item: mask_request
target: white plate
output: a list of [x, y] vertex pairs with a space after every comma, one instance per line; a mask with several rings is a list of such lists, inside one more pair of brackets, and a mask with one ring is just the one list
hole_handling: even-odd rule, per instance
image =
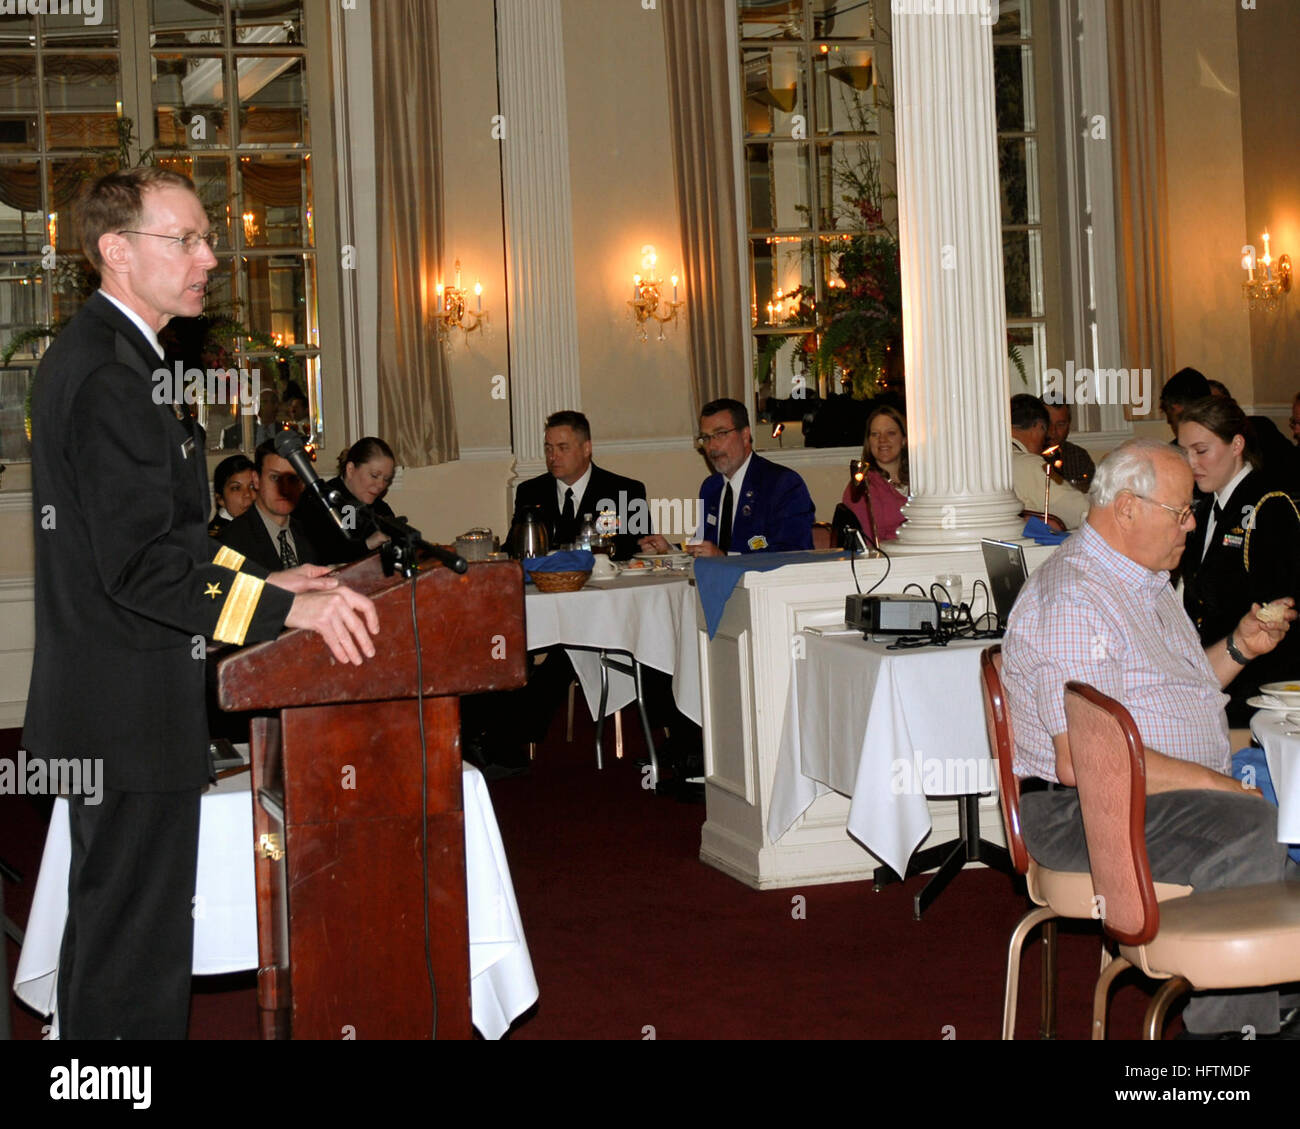
[[691, 554], [680, 552], [659, 554], [651, 553], [639, 553], [634, 555], [633, 559], [649, 562], [652, 566], [665, 567], [685, 567], [690, 564], [692, 558]]
[[1300, 681], [1293, 679], [1265, 684], [1260, 686], [1260, 693], [1286, 703], [1292, 708], [1300, 708]]
[[1295, 703], [1289, 704], [1271, 696], [1258, 695], [1248, 699], [1246, 703], [1251, 708], [1276, 712], [1283, 712], [1295, 710]]

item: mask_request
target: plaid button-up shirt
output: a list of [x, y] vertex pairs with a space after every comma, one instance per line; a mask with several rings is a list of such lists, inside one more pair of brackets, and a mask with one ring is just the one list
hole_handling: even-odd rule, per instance
[[1003, 679], [1015, 737], [1015, 775], [1057, 780], [1053, 735], [1065, 733], [1064, 684], [1070, 680], [1083, 681], [1121, 702], [1130, 711], [1148, 748], [1227, 773], [1231, 762], [1225, 706], [1227, 701], [1187, 615], [1168, 582], [1168, 572], [1152, 572], [1116, 551], [1085, 522], [1026, 583], [1012, 611], [1003, 644]]

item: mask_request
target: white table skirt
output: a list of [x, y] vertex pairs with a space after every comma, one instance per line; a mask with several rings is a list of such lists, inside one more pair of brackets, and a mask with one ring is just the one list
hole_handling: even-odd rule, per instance
[[852, 798], [846, 827], [872, 854], [902, 875], [914, 850], [933, 830], [926, 796], [995, 791], [995, 768], [989, 754], [978, 677], [981, 642], [955, 643], [943, 648], [889, 651], [884, 645], [864, 642], [860, 633], [819, 635], [808, 631], [802, 635], [806, 657], [794, 663], [768, 822], [768, 837], [777, 841], [817, 797], [833, 790]]
[[[532, 650], [564, 645], [572, 662], [593, 719], [598, 715], [600, 690], [599, 650], [629, 652], [638, 662], [671, 675], [674, 699], [681, 712], [698, 724], [702, 720], [699, 656], [696, 634], [696, 592], [685, 575], [678, 573], [667, 575], [627, 575], [615, 580], [591, 581], [581, 590], [570, 593], [542, 593], [529, 586], [526, 597], [527, 649]], [[635, 683], [630, 676], [610, 670], [606, 714], [623, 708], [635, 700]]]
[[1286, 734], [1285, 730], [1300, 728], [1296, 723], [1287, 721], [1280, 712], [1260, 710], [1251, 719], [1251, 731], [1263, 747], [1269, 771], [1278, 799], [1278, 842], [1291, 844], [1300, 843], [1300, 737]]
[[[466, 764], [463, 777], [467, 872], [472, 1022], [486, 1039], [499, 1039], [513, 1021], [538, 999], [538, 990], [492, 805], [482, 773]], [[227, 778], [204, 794], [201, 806], [198, 871], [196, 884], [193, 973], [211, 975], [258, 968], [252, 810], [248, 773]], [[55, 1012], [58, 960], [66, 914], [70, 843], [67, 802], [61, 798], [55, 804], [14, 984], [17, 996], [43, 1015]]]

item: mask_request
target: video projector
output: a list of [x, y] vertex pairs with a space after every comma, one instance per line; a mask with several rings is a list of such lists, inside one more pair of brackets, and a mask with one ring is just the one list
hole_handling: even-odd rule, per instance
[[938, 626], [938, 609], [934, 600], [916, 595], [868, 595], [854, 594], [846, 597], [845, 623], [870, 635], [922, 635], [935, 631]]

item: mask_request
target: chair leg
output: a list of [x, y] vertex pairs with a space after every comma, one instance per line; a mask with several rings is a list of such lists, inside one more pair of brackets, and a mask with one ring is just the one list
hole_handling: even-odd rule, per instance
[[1177, 997], [1190, 989], [1191, 985], [1185, 978], [1175, 976], [1163, 983], [1151, 1001], [1144, 1017], [1142, 1039], [1152, 1041], [1159, 1040], [1163, 1029], [1168, 1009]]
[[614, 715], [615, 733], [615, 751], [617, 760], [623, 760], [623, 731], [621, 717], [621, 710], [617, 710]]
[[1106, 1036], [1106, 1017], [1108, 1006], [1108, 997], [1111, 984], [1117, 976], [1132, 965], [1127, 959], [1117, 955], [1100, 974], [1094, 993], [1092, 1036], [1093, 1040], [1104, 1040]]
[[1058, 973], [1057, 921], [1054, 919], [1045, 921], [1042, 927], [1042, 973], [1041, 1006], [1039, 1038], [1049, 1040], [1056, 1038], [1057, 987]]
[[600, 670], [601, 688], [598, 712], [596, 723], [596, 755], [598, 771], [603, 769], [603, 734], [606, 704], [608, 699], [608, 670], [604, 662], [604, 652], [601, 652]]
[[1056, 916], [1055, 912], [1046, 907], [1039, 907], [1028, 912], [1018, 923], [1014, 930], [1009, 943], [1005, 986], [1002, 1039], [1013, 1040], [1017, 1006], [1021, 952], [1024, 941], [1030, 931], [1040, 923]]
[[578, 681], [574, 680], [569, 683], [568, 693], [566, 735], [566, 743], [572, 743], [573, 739], [575, 707], [575, 693], [578, 687]]
[[[659, 778], [657, 755], [652, 736], [652, 732], [644, 702], [645, 695], [643, 691], [641, 665], [633, 658], [633, 671], [637, 698], [637, 702], [646, 741], [651, 770], [649, 785], [652, 792], [656, 786]], [[667, 726], [664, 735], [668, 736]]]
[[7, 932], [8, 920], [5, 915], [4, 892], [4, 875], [0, 874], [0, 977], [0, 1041], [8, 1041], [12, 1038], [10, 1012], [10, 982], [7, 958]]

